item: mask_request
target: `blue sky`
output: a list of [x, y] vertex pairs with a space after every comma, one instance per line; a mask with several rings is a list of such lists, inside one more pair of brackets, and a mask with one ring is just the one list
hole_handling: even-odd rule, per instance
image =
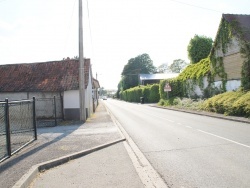
[[[187, 52], [187, 46], [190, 40], [195, 34], [208, 36], [214, 39], [221, 19], [222, 13], [241, 14], [250, 14], [250, 0], [211, 0], [209, 1], [201, 0], [106, 0], [83, 0], [84, 22], [84, 56], [91, 59], [94, 77], [97, 72], [101, 86], [107, 89], [116, 89], [123, 68], [129, 59], [144, 53], [148, 53], [152, 60], [155, 66], [165, 63], [171, 64], [174, 59], [183, 59], [188, 61]], [[60, 60], [66, 57], [71, 57], [78, 56], [78, 0], [0, 0], [0, 64], [21, 63], [28, 63]]]

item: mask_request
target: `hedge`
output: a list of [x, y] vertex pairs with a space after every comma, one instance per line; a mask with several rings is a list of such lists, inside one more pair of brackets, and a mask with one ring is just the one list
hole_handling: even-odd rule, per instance
[[120, 99], [125, 101], [132, 102], [140, 102], [140, 97], [144, 97], [144, 102], [147, 103], [157, 103], [160, 99], [159, 88], [159, 84], [152, 84], [154, 85], [139, 86], [125, 90], [120, 92]]
[[[186, 96], [185, 87], [185, 82], [182, 81], [177, 79], [170, 79], [166, 80], [161, 80], [160, 83], [159, 87], [160, 99], [167, 100], [167, 94], [168, 96], [168, 98], [176, 97], [177, 96], [182, 98], [182, 97]], [[171, 87], [171, 91], [168, 92], [168, 93], [164, 91], [164, 87], [166, 84], [167, 82]]]

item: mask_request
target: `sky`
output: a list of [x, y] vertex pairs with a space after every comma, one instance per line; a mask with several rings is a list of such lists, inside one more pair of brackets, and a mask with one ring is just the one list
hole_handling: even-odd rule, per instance
[[[130, 59], [142, 54], [147, 53], [153, 61], [154, 66], [159, 66], [164, 63], [170, 64], [176, 59], [182, 59], [188, 62], [187, 47], [190, 40], [195, 34], [215, 38], [223, 12], [224, 13], [237, 14], [250, 14], [250, 0], [203, 0], [82, 0], [83, 6], [83, 31], [84, 57], [91, 59], [92, 69], [93, 76], [99, 80], [100, 85], [106, 89], [116, 89], [121, 77], [121, 72]], [[67, 57], [79, 56], [78, 41], [78, 0], [0, 0], [0, 64], [33, 63], [60, 60]]]

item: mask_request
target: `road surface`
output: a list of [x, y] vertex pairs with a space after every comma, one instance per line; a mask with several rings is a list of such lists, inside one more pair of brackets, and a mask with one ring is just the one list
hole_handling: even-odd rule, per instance
[[250, 187], [250, 126], [249, 124], [209, 117], [151, 107], [150, 106], [114, 100], [110, 99], [104, 102], [107, 107], [123, 127], [155, 169], [162, 177], [168, 186], [173, 188], [216, 187], [233, 187]]

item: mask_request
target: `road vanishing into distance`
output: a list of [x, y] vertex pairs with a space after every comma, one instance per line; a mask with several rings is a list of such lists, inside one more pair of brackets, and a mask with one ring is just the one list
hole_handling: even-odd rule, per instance
[[175, 111], [157, 108], [146, 105], [125, 102], [116, 100], [108, 99], [104, 103], [137, 145], [138, 147], [154, 168], [162, 177], [168, 186], [172, 188], [200, 188], [204, 187], [219, 188], [235, 188], [250, 187], [250, 124], [237, 122], [215, 118]]

